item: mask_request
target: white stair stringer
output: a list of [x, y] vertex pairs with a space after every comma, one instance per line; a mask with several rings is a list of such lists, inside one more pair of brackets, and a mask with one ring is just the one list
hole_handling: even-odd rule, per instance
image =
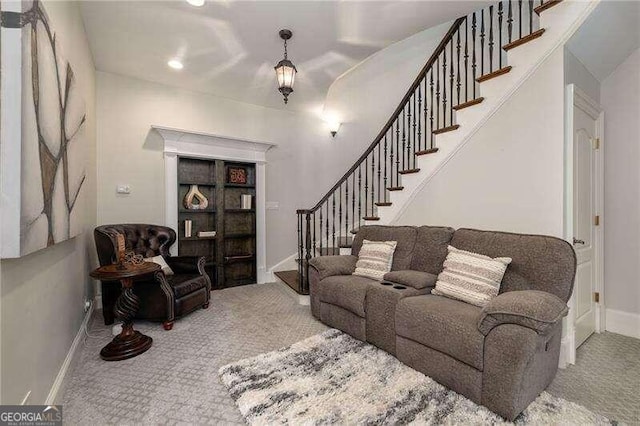
[[507, 55], [507, 62], [512, 68], [510, 72], [484, 82], [480, 83], [478, 96], [485, 97], [483, 102], [456, 112], [455, 123], [460, 125], [459, 129], [434, 136], [437, 153], [416, 157], [416, 167], [420, 169], [418, 173], [403, 175], [401, 179], [402, 191], [392, 191], [388, 193], [392, 206], [382, 206], [377, 208], [378, 221], [365, 221], [365, 225], [377, 225], [392, 224], [403, 212], [417, 194], [435, 175], [471, 138], [499, 109], [557, 48], [563, 45], [592, 11], [599, 1], [590, 2], [566, 0], [543, 12], [540, 17], [540, 28], [544, 28], [545, 32], [541, 37], [510, 50]]

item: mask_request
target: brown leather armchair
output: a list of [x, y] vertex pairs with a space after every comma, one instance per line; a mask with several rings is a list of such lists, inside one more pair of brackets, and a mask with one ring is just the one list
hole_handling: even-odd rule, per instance
[[[162, 255], [175, 274], [167, 277], [161, 270], [153, 275], [135, 280], [133, 291], [141, 300], [136, 318], [163, 322], [163, 327], [167, 330], [171, 329], [175, 320], [199, 308], [209, 308], [211, 285], [210, 279], [205, 270], [205, 258], [193, 256], [170, 256], [169, 249], [176, 240], [176, 234], [173, 229], [163, 226], [144, 224], [118, 224], [98, 226], [94, 231], [94, 235], [98, 257], [101, 266], [114, 263], [116, 259], [116, 233], [124, 234], [127, 251], [132, 251], [146, 258]], [[113, 308], [121, 290], [120, 282], [101, 281], [104, 322], [108, 325], [114, 322]]]

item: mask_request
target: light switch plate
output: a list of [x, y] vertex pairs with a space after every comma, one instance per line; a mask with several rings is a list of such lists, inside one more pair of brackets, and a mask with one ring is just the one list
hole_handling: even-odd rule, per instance
[[121, 194], [130, 194], [131, 192], [131, 188], [129, 184], [121, 184], [116, 186], [116, 193]]
[[269, 210], [278, 210], [279, 208], [279, 202], [272, 201], [270, 202], [266, 202], [266, 209]]

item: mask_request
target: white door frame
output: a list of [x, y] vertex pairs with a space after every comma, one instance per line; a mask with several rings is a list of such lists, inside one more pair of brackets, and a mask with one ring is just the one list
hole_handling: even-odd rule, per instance
[[[596, 305], [596, 332], [599, 333], [605, 330], [604, 258], [604, 153], [603, 149], [604, 137], [604, 113], [601, 107], [584, 92], [573, 84], [568, 84], [565, 91], [565, 147], [564, 151], [565, 163], [564, 235], [566, 240], [573, 246], [573, 237], [574, 214], [573, 197], [574, 193], [573, 182], [574, 176], [573, 156], [574, 145], [573, 134], [575, 106], [578, 106], [596, 121], [595, 136], [600, 142], [600, 147], [595, 152], [595, 178], [596, 182], [595, 195], [596, 214], [599, 215], [600, 220], [595, 232], [595, 290], [600, 296], [599, 301]], [[575, 294], [571, 295], [569, 302], [569, 313], [564, 323], [560, 365], [575, 364], [576, 343], [575, 338]]]

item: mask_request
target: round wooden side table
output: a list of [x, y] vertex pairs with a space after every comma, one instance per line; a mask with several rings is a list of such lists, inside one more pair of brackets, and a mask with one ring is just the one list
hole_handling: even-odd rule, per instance
[[122, 331], [108, 344], [100, 351], [101, 358], [107, 361], [118, 361], [134, 357], [148, 350], [152, 344], [152, 338], [133, 329], [133, 320], [139, 307], [139, 299], [133, 292], [132, 287], [134, 278], [161, 270], [157, 263], [145, 262], [139, 265], [129, 264], [122, 266], [116, 264], [103, 266], [96, 269], [90, 274], [94, 279], [109, 281], [121, 281], [122, 291], [116, 302], [114, 309], [115, 317], [122, 322]]

